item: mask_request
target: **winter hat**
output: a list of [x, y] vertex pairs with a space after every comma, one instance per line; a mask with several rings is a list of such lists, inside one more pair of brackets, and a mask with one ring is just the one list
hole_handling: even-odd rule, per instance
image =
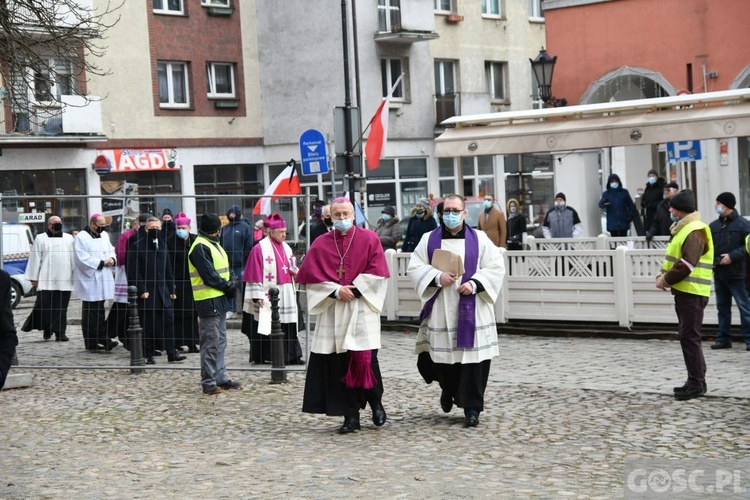
[[394, 207], [392, 206], [386, 206], [382, 211], [381, 213], [386, 214], [390, 214], [388, 215], [394, 216], [396, 215], [396, 211]]
[[189, 225], [191, 224], [191, 220], [184, 212], [180, 212], [174, 220], [175, 224], [178, 225]]
[[734, 209], [736, 205], [736, 199], [734, 195], [730, 192], [724, 192], [717, 196], [716, 200], [722, 204], [726, 207], [730, 209]]
[[326, 202], [322, 200], [318, 199], [314, 200], [312, 204], [314, 208], [315, 207], [321, 208], [326, 205]]
[[430, 208], [430, 204], [428, 199], [424, 198], [420, 198], [417, 202], [418, 207], [419, 206], [423, 206], [425, 209], [429, 209]]
[[671, 207], [682, 212], [691, 213], [696, 211], [696, 201], [693, 192], [689, 189], [685, 189], [674, 195], [669, 201]]
[[658, 172], [654, 169], [650, 169], [647, 174], [647, 176], [649, 176], [653, 175], [657, 177], [658, 177]]
[[665, 185], [665, 189], [669, 188], [672, 189], [679, 190], [679, 187], [677, 183], [675, 182], [671, 182]]
[[238, 219], [241, 215], [241, 208], [237, 205], [233, 205], [228, 208], [226, 214], [228, 218], [230, 214], [234, 213]]
[[555, 199], [560, 198], [565, 201], [566, 201], [566, 197], [564, 193], [560, 192], [555, 195]]
[[173, 212], [169, 208], [165, 208], [162, 213], [162, 217], [165, 215], [173, 216]]
[[286, 229], [286, 223], [279, 213], [273, 213], [267, 217], [266, 222], [266, 227], [272, 230], [279, 229]]
[[221, 221], [215, 213], [206, 213], [202, 214], [199, 223], [199, 230], [207, 234], [211, 234], [221, 229]]

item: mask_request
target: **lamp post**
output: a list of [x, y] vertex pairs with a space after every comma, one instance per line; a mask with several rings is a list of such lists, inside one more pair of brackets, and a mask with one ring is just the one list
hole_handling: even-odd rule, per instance
[[551, 87], [553, 76], [554, 68], [557, 61], [557, 55], [551, 58], [543, 46], [535, 59], [530, 59], [531, 66], [539, 87], [540, 96], [546, 107], [567, 106], [567, 99], [558, 99], [552, 96]]

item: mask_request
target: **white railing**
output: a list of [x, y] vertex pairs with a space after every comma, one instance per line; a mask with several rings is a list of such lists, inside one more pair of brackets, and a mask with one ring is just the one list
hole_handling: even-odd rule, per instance
[[[562, 250], [544, 245], [546, 250], [502, 251], [506, 266], [506, 277], [501, 298], [495, 306], [498, 324], [511, 320], [586, 321], [617, 324], [624, 327], [637, 323], [653, 323], [676, 324], [672, 294], [655, 288], [655, 278], [661, 268], [664, 257], [664, 248], [638, 249], [646, 244], [645, 238], [600, 238], [569, 240], [557, 243], [587, 245], [598, 242], [602, 249]], [[388, 251], [386, 255], [391, 273], [387, 298], [383, 315], [389, 320], [407, 319], [411, 321], [419, 317], [421, 304], [406, 273], [411, 254]], [[704, 314], [704, 324], [718, 324], [713, 293]], [[737, 312], [733, 316], [733, 324], [740, 324]], [[650, 244], [665, 244], [665, 237]], [[633, 249], [627, 247], [627, 241], [633, 241]]]

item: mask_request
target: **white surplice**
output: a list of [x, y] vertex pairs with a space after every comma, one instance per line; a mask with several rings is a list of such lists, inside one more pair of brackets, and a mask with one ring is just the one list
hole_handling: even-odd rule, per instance
[[37, 289], [41, 291], [73, 291], [74, 251], [74, 236], [63, 232], [61, 237], [51, 237], [45, 232], [36, 236], [29, 258], [25, 274], [26, 278], [31, 281], [38, 281]]
[[[460, 363], [478, 363], [499, 355], [497, 332], [494, 309], [494, 303], [500, 297], [505, 271], [504, 260], [499, 250], [483, 231], [477, 231], [479, 257], [476, 272], [471, 278], [475, 279], [484, 286], [484, 291], [476, 294], [475, 321], [475, 339], [473, 348], [457, 348], [457, 330], [461, 277], [451, 286], [441, 289], [435, 285], [435, 279], [441, 272], [430, 265], [428, 257], [428, 240], [431, 233], [425, 233], [412, 255], [407, 272], [413, 285], [424, 305], [434, 294], [441, 290], [435, 302], [431, 313], [420, 326], [417, 337], [415, 353], [429, 352], [433, 362], [449, 364]], [[441, 248], [459, 254], [464, 260], [465, 246], [465, 239], [443, 239]]]
[[344, 302], [329, 296], [341, 286], [333, 281], [307, 285], [307, 300], [310, 314], [317, 315], [316, 325], [311, 348], [312, 352], [320, 354], [328, 354], [377, 349], [381, 348], [380, 313], [382, 311], [387, 289], [387, 279], [382, 277], [364, 273], [357, 276], [352, 283], [361, 293], [361, 297], [350, 302]]
[[116, 259], [115, 250], [106, 234], [94, 239], [87, 231], [80, 231], [74, 241], [74, 286], [73, 293], [75, 297], [88, 302], [94, 302], [114, 299], [114, 281], [113, 268], [104, 266], [100, 269], [100, 264], [110, 258]]

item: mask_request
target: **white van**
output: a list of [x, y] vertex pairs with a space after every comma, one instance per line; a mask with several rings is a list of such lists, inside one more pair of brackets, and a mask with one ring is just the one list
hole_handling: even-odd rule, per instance
[[10, 274], [12, 287], [11, 294], [11, 304], [14, 309], [23, 297], [27, 297], [35, 294], [35, 290], [30, 281], [26, 279], [25, 272], [34, 239], [31, 230], [27, 225], [21, 224], [11, 224], [3, 223], [1, 228], [2, 236], [3, 269]]

